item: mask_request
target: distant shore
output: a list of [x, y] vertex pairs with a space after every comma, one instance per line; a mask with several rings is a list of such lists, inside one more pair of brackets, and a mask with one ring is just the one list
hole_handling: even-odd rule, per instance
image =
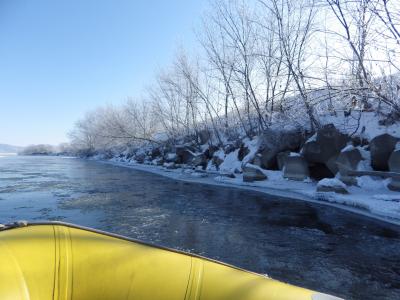
[[11, 156], [15, 156], [19, 154], [17, 153], [1, 153], [0, 151], [0, 157]]

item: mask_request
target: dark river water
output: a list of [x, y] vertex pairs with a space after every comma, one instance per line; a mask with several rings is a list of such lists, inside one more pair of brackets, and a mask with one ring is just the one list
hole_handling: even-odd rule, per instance
[[400, 299], [400, 228], [327, 206], [267, 196], [263, 194], [231, 188], [210, 186], [176, 181], [152, 174], [95, 162], [69, 158], [47, 157], [0, 157], [0, 224], [22, 219], [31, 221], [48, 220], [57, 220], [75, 223], [132, 237], [152, 243], [196, 253], [260, 273], [265, 274], [282, 281], [351, 299]]

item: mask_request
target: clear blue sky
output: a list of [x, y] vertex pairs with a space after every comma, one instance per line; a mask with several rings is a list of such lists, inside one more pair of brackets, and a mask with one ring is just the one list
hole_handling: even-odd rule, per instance
[[0, 143], [7, 143], [17, 145], [26, 145], [34, 143], [50, 143], [55, 144], [66, 141], [66, 134], [72, 127], [74, 122], [88, 110], [107, 103], [120, 103], [129, 96], [140, 95], [143, 89], [152, 79], [157, 68], [169, 64], [180, 44], [192, 48], [196, 40], [194, 29], [200, 22], [201, 14], [206, 5], [207, 0], [11, 0], [0, 0]]

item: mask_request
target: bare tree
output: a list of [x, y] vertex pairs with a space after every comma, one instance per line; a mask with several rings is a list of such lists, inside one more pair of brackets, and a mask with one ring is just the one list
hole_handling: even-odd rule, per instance
[[[208, 76], [201, 69], [198, 62], [194, 63], [190, 62], [186, 55], [182, 53], [176, 57], [175, 67], [178, 73], [181, 76], [188, 88], [191, 101], [197, 103], [200, 120], [193, 115], [196, 120], [193, 126], [197, 135], [200, 121], [203, 125], [207, 125], [209, 119], [213, 130], [213, 131], [220, 144], [223, 144], [219, 132], [219, 128], [222, 123], [220, 119], [219, 111], [215, 106], [213, 99], [211, 97], [209, 90], [209, 83], [207, 79]], [[207, 117], [205, 118], [201, 118], [202, 107]], [[202, 106], [198, 105], [201, 101]], [[181, 95], [185, 97], [185, 93]]]
[[369, 8], [373, 14], [377, 16], [384, 26], [387, 32], [382, 32], [380, 33], [385, 34], [385, 38], [392, 38], [399, 47], [400, 45], [400, 11], [398, 6], [399, 4], [397, 0], [392, 1], [386, 0], [370, 0], [368, 4], [369, 4]]
[[[267, 125], [263, 111], [264, 105], [261, 103], [259, 94], [257, 90], [256, 59], [257, 27], [255, 22], [253, 22], [252, 12], [246, 1], [237, 0], [228, 2], [219, 0], [215, 2], [214, 8], [214, 14], [212, 17], [213, 22], [225, 37], [225, 46], [229, 49], [234, 49], [235, 59], [229, 61], [230, 65], [227, 69], [232, 71], [230, 79], [230, 88], [235, 94], [234, 99], [242, 98], [244, 101], [244, 109], [246, 116], [250, 135], [254, 130], [256, 126], [261, 132]], [[253, 110], [258, 121], [257, 124], [253, 124], [252, 115]], [[235, 84], [234, 88], [232, 85], [233, 81]]]
[[96, 116], [95, 112], [88, 112], [83, 119], [77, 121], [72, 131], [68, 134], [72, 144], [76, 150], [82, 151], [86, 154], [91, 154], [95, 151], [96, 147], [96, 132], [97, 130], [95, 125], [96, 121]]
[[226, 36], [224, 24], [218, 14], [213, 13], [213, 14], [207, 16], [203, 23], [203, 30], [201, 34], [200, 40], [206, 55], [207, 61], [210, 66], [211, 73], [213, 73], [212, 77], [217, 81], [217, 86], [221, 85], [223, 87], [221, 93], [223, 96], [224, 102], [223, 106], [224, 120], [224, 125], [226, 131], [229, 127], [230, 113], [235, 112], [239, 120], [240, 125], [247, 136], [250, 136], [246, 123], [242, 115], [242, 111], [237, 94], [235, 90], [234, 74], [237, 57], [237, 47], [230, 47], [230, 37]]
[[260, 9], [261, 14], [258, 15], [253, 21], [259, 26], [259, 30], [257, 30], [257, 43], [258, 43], [256, 56], [259, 61], [259, 66], [264, 85], [263, 91], [265, 98], [265, 111], [269, 116], [268, 120], [271, 124], [276, 105], [279, 104], [280, 112], [283, 112], [283, 103], [289, 89], [291, 81], [291, 74], [286, 67], [282, 53], [282, 48], [279, 41], [278, 30], [274, 15], [271, 10]]
[[277, 32], [280, 44], [281, 54], [284, 58], [285, 63], [292, 77], [298, 92], [304, 104], [310, 123], [310, 127], [312, 131], [321, 126], [315, 115], [314, 108], [309, 98], [306, 80], [307, 76], [305, 73], [305, 63], [308, 59], [306, 49], [309, 41], [313, 33], [315, 10], [315, 4], [314, 0], [302, 0], [298, 1], [284, 0], [259, 0], [268, 11], [272, 12], [277, 25]]
[[[376, 16], [383, 18], [378, 5], [381, 1], [374, 0], [350, 1], [326, 0], [328, 4], [345, 33], [336, 32], [336, 34], [343, 37], [347, 42], [352, 52], [356, 80], [358, 83], [358, 94], [361, 94], [364, 108], [370, 105], [366, 105], [367, 99], [373, 97], [384, 103], [396, 112], [400, 112], [400, 107], [397, 99], [394, 99], [382, 89], [382, 83], [376, 74], [377, 72], [369, 67], [370, 63], [375, 62], [382, 69], [386, 68], [383, 66], [387, 61], [376, 59], [372, 57], [371, 52], [369, 57], [366, 56], [369, 50], [368, 48], [369, 44], [373, 44], [375, 49], [379, 48], [379, 40], [375, 41], [369, 38], [369, 34], [372, 30], [376, 34], [380, 35], [380, 29], [373, 22], [373, 17]], [[382, 0], [383, 7], [387, 6], [387, 0]]]

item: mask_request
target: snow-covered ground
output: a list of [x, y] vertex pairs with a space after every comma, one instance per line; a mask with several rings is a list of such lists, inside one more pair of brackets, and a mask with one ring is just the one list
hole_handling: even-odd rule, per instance
[[16, 156], [18, 154], [16, 153], [1, 153], [0, 151], [0, 157], [12, 156]]
[[133, 162], [122, 161], [118, 159], [112, 159], [110, 160], [100, 160], [100, 161], [120, 166], [153, 173], [177, 180], [206, 184], [235, 187], [264, 193], [270, 195], [288, 199], [294, 199], [312, 202], [340, 208], [349, 211], [392, 223], [400, 225], [400, 193], [388, 190], [386, 186], [387, 182], [383, 180], [374, 179], [368, 176], [358, 177], [358, 183], [361, 187], [346, 187], [350, 194], [338, 194], [330, 192], [316, 192], [317, 182], [309, 180], [302, 182], [288, 180], [283, 178], [281, 171], [276, 171], [262, 170], [268, 176], [268, 180], [253, 182], [243, 182], [242, 174], [235, 174], [236, 178], [230, 178], [222, 175], [215, 171], [202, 172], [189, 169], [169, 169], [159, 166], [140, 164]]
[[347, 118], [343, 117], [343, 113], [339, 113], [338, 116], [326, 115], [321, 116], [321, 120], [323, 124], [333, 123], [337, 129], [344, 133], [351, 134], [356, 132], [356, 134], [368, 140], [370, 140], [379, 135], [386, 133], [396, 137], [400, 137], [400, 124], [399, 122], [386, 126], [379, 124], [379, 118], [375, 112], [364, 112], [359, 116], [359, 120], [355, 117]]

